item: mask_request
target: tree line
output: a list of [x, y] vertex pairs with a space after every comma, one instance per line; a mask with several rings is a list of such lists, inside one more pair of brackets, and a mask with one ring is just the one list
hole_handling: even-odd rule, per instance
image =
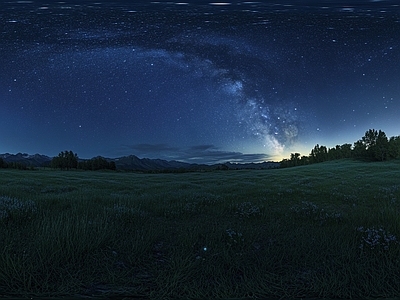
[[26, 164], [19, 162], [7, 162], [2, 158], [0, 158], [0, 168], [6, 168], [22, 170], [34, 169], [33, 165], [28, 167]]
[[308, 156], [301, 156], [300, 153], [291, 153], [290, 159], [283, 159], [280, 163], [281, 168], [297, 166], [310, 164], [345, 158], [352, 158], [367, 161], [383, 161], [395, 159], [400, 159], [400, 136], [395, 136], [388, 139], [385, 133], [381, 130], [369, 129], [362, 138], [357, 141], [352, 145], [347, 143], [342, 145], [337, 145], [331, 149], [318, 144], [313, 148]]
[[116, 170], [116, 165], [114, 161], [108, 161], [104, 158], [100, 156], [87, 160], [78, 162], [78, 169], [87, 170]]
[[107, 169], [112, 170], [116, 170], [115, 162], [111, 161], [108, 161], [104, 158], [100, 156], [87, 160], [79, 161], [78, 155], [70, 151], [62, 151], [55, 157], [51, 161], [50, 166], [55, 169], [67, 170], [71, 169], [94, 170], [103, 170]]

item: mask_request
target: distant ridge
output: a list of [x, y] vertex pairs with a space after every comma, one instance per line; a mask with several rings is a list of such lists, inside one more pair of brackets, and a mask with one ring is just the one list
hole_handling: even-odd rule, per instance
[[210, 167], [207, 165], [203, 165], [193, 164], [175, 161], [170, 161], [158, 159], [154, 159], [144, 158], [141, 159], [134, 155], [131, 155], [113, 159], [108, 159], [106, 160], [114, 161], [116, 165], [117, 169], [127, 170], [150, 171], [172, 170], [183, 169], [195, 169], [201, 166]]
[[[168, 170], [166, 171], [183, 170], [209, 170], [216, 169], [221, 170], [254, 169], [263, 169], [278, 168], [281, 163], [275, 162], [249, 163], [242, 164], [240, 163], [233, 163], [229, 162], [221, 164], [205, 165], [207, 164], [195, 164], [176, 161], [170, 161], [159, 159], [140, 158], [134, 155], [131, 155], [118, 158], [104, 158], [109, 162], [114, 161], [118, 170], [149, 171], [161, 171]], [[14, 154], [6, 153], [0, 155], [3, 160], [8, 163], [20, 163], [24, 164], [28, 167], [32, 166], [35, 167], [49, 167], [52, 159], [53, 158], [48, 156], [39, 154], [30, 155], [26, 153], [20, 153]], [[85, 161], [87, 159], [78, 159], [81, 161]]]
[[31, 166], [38, 167], [45, 166], [49, 164], [52, 158], [48, 156], [39, 154], [30, 155], [26, 153], [20, 153], [14, 154], [6, 153], [4, 154], [0, 154], [0, 158], [2, 158], [5, 162], [10, 163], [14, 162], [19, 163], [25, 164], [27, 166]]

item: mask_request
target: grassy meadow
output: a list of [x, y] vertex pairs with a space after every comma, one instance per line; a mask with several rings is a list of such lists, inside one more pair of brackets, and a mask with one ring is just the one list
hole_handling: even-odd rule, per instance
[[74, 296], [78, 297], [122, 295], [156, 299], [181, 298], [282, 298], [317, 298], [394, 297], [400, 295], [400, 161], [366, 163], [349, 160], [340, 160], [287, 169], [222, 171], [175, 174], [147, 174], [112, 172], [37, 170], [33, 171], [0, 170], [0, 296]]

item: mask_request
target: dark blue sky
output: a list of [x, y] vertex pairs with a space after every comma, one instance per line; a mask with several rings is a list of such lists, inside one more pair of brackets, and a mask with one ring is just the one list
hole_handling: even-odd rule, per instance
[[117, 157], [132, 154], [142, 157], [210, 163], [225, 161], [245, 162], [282, 159], [297, 151], [307, 156], [316, 143], [332, 147], [339, 144], [356, 142], [370, 128], [381, 129], [391, 136], [400, 134], [400, 7], [397, 1], [352, 1], [352, 6], [342, 1], [268, 1], [256, 2], [234, 1], [179, 1], [163, 2], [137, 1], [133, 4], [113, 1], [68, 1], [49, 4], [39, 1], [11, 1], [0, 5], [0, 153], [39, 153], [53, 156], [64, 150], [72, 150], [84, 159], [96, 156]]

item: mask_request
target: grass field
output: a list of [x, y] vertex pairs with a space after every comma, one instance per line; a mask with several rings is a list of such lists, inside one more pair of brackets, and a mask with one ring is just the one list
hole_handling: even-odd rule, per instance
[[109, 172], [37, 170], [33, 171], [0, 170], [0, 295], [31, 296], [98, 296], [123, 295], [157, 299], [174, 298], [308, 297], [312, 298], [393, 297], [400, 295], [400, 161], [365, 163], [348, 160], [330, 162], [288, 169], [223, 171], [176, 174], [146, 174]]

